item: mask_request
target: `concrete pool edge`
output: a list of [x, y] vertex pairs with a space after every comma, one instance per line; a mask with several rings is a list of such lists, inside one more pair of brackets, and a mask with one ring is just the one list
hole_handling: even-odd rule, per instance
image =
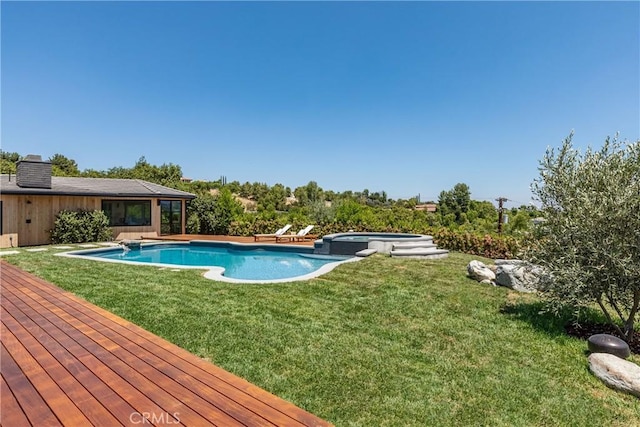
[[[227, 283], [246, 284], [268, 284], [283, 283], [309, 280], [324, 275], [343, 263], [361, 261], [360, 257], [353, 257], [328, 263], [316, 270], [307, 274], [288, 278], [259, 280], [237, 279], [224, 276], [225, 268], [218, 266], [194, 266], [174, 264], [154, 263], [93, 257], [82, 254], [90, 254], [120, 251], [124, 249], [119, 246], [104, 248], [95, 248], [69, 251], [53, 254], [56, 256], [104, 262], [155, 267], [166, 269], [189, 269], [206, 270], [202, 276], [208, 279]], [[277, 248], [281, 252], [294, 252], [304, 256], [312, 257], [325, 255], [321, 254], [315, 254], [313, 248], [306, 248], [295, 245], [272, 244], [266, 243], [259, 244], [253, 243], [227, 242], [215, 242], [204, 240], [193, 240], [185, 242], [166, 241], [143, 243], [141, 247], [168, 245], [176, 245], [185, 246], [193, 244], [198, 245], [211, 245], [215, 246], [239, 248], [243, 250], [270, 249]]]

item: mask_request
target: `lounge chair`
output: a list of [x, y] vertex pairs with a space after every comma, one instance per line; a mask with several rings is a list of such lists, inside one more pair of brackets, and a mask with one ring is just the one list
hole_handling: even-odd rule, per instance
[[288, 224], [278, 230], [274, 233], [266, 234], [254, 234], [254, 241], [257, 241], [262, 238], [266, 239], [269, 238], [275, 238], [277, 241], [277, 238], [287, 232], [292, 226], [291, 224]]
[[301, 230], [296, 234], [281, 235], [276, 238], [276, 242], [285, 241], [283, 240], [292, 241], [304, 241], [308, 239], [314, 239], [318, 236], [308, 234], [310, 230], [314, 228], [314, 225], [309, 225]]

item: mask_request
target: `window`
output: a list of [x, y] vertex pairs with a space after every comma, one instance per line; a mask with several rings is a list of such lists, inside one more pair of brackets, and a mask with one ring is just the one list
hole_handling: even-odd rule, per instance
[[151, 225], [151, 201], [147, 200], [102, 200], [102, 208], [109, 220], [109, 226], [147, 226]]
[[0, 235], [4, 234], [3, 233], [3, 203], [4, 202], [0, 201]]

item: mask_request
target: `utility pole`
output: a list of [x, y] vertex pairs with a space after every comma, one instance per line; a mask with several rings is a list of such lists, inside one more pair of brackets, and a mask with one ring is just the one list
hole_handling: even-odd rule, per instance
[[502, 233], [503, 217], [504, 210], [503, 205], [504, 202], [508, 200], [507, 198], [503, 197], [499, 197], [499, 198], [495, 200], [498, 201], [498, 233]]

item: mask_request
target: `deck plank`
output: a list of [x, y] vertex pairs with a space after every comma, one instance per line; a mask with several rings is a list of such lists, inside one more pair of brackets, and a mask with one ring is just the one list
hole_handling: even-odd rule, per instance
[[27, 426], [29, 425], [29, 421], [2, 375], [0, 375], [0, 426], [2, 425], [16, 427]]
[[21, 368], [5, 348], [4, 343], [0, 347], [0, 369], [8, 387], [16, 398], [29, 421], [33, 425], [42, 425], [53, 426], [62, 425], [54, 414], [51, 409], [37, 391], [23, 372]]
[[[75, 361], [60, 345], [52, 345], [48, 348], [41, 344], [29, 331], [7, 312], [3, 308], [2, 313], [2, 334], [7, 329], [36, 357], [40, 364], [51, 377], [69, 397], [73, 402], [82, 404], [83, 410], [88, 419], [95, 425], [103, 424], [114, 425], [124, 425], [133, 408], [123, 400], [117, 405], [113, 405], [113, 399], [109, 399], [115, 410], [124, 409], [119, 411], [121, 422], [99, 402], [99, 398], [105, 399], [108, 394], [113, 394], [110, 389], [95, 376], [88, 380], [84, 377], [82, 381], [74, 376], [65, 368], [65, 364]], [[53, 344], [53, 340], [47, 339], [48, 344]], [[66, 357], [55, 358], [66, 353]], [[108, 390], [107, 394], [103, 393], [104, 388]], [[45, 338], [41, 333], [39, 338]], [[99, 397], [97, 399], [92, 392]]]
[[[2, 365], [3, 391], [8, 390], [13, 398], [6, 405], [18, 405], [29, 422], [77, 425], [81, 416], [87, 424], [132, 424], [131, 415], [145, 412], [157, 416], [177, 415], [170, 420], [172, 424], [213, 425], [288, 425], [326, 426], [331, 424], [190, 353], [156, 336], [37, 277], [24, 272], [0, 260], [0, 280], [2, 287], [2, 332], [3, 356]], [[74, 410], [64, 406], [73, 403]]]
[[63, 425], [87, 425], [89, 421], [82, 411], [80, 411], [71, 399], [49, 375], [40, 364], [8, 329], [3, 327], [1, 332], [4, 346], [7, 353], [3, 353], [3, 357], [9, 354], [15, 360], [20, 360], [20, 369]]

